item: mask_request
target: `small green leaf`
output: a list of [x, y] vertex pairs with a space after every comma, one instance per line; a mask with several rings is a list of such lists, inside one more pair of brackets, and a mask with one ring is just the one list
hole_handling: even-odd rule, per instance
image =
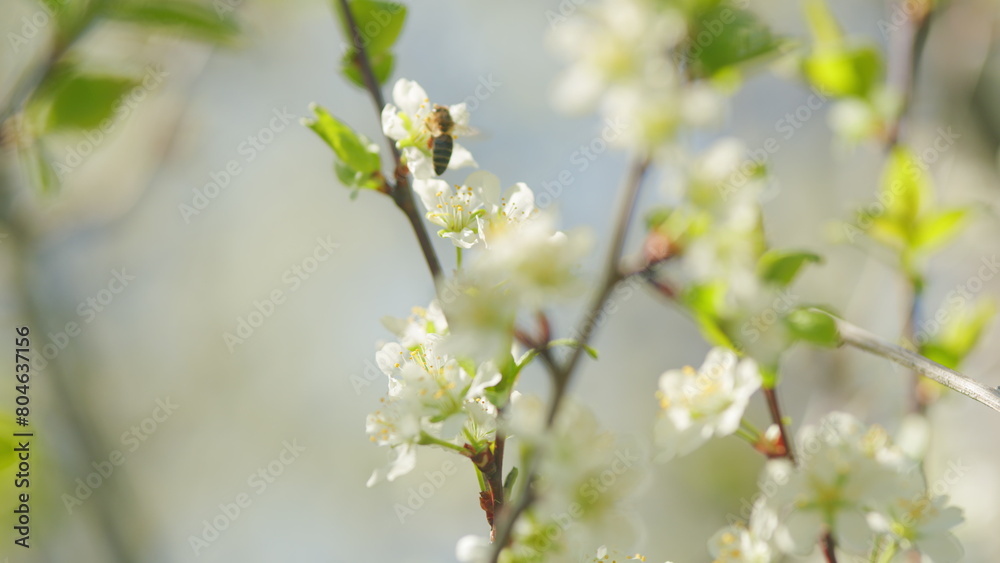
[[105, 15], [112, 19], [139, 25], [145, 28], [183, 35], [216, 43], [231, 43], [239, 33], [239, 27], [232, 19], [223, 17], [207, 4], [186, 0], [129, 0], [110, 4], [110, 8]]
[[333, 150], [338, 160], [335, 164], [335, 169], [338, 179], [348, 187], [357, 187], [365, 189], [376, 189], [381, 186], [381, 182], [377, 182], [377, 174], [380, 174], [381, 161], [378, 146], [362, 135], [357, 134], [348, 126], [335, 118], [325, 109], [315, 105], [311, 108], [316, 118], [305, 120], [304, 124], [318, 134]]
[[[376, 80], [379, 85], [384, 84], [392, 73], [394, 65], [394, 58], [392, 54], [387, 51], [376, 53], [369, 53], [369, 62]], [[341, 69], [346, 78], [354, 84], [362, 88], [366, 87], [358, 61], [355, 49], [348, 49], [345, 53], [341, 61], [342, 65]]]
[[760, 58], [776, 53], [782, 43], [754, 13], [736, 6], [728, 2], [724, 2], [701, 14], [695, 21], [700, 22], [691, 30], [689, 44], [686, 51], [686, 56], [691, 64], [694, 77], [712, 77], [725, 70], [751, 60]]
[[919, 220], [913, 242], [913, 248], [921, 250], [930, 250], [944, 245], [954, 237], [966, 226], [969, 213], [968, 208], [954, 208], [931, 213]]
[[984, 299], [970, 307], [964, 307], [954, 314], [950, 315], [936, 335], [920, 346], [919, 352], [926, 357], [952, 369], [958, 369], [960, 365], [979, 342], [984, 331], [997, 312], [996, 303], [990, 299]]
[[519, 473], [518, 469], [515, 465], [514, 467], [512, 467], [504, 481], [503, 485], [504, 495], [504, 499], [510, 499]]
[[783, 250], [770, 250], [763, 255], [758, 262], [757, 269], [759, 277], [764, 281], [781, 287], [785, 287], [791, 284], [803, 266], [809, 263], [821, 263], [822, 259], [819, 255], [803, 251]]
[[839, 333], [834, 320], [831, 316], [822, 311], [800, 308], [791, 312], [783, 319], [793, 338], [824, 347], [837, 347], [840, 343]]
[[835, 44], [841, 42], [843, 35], [840, 27], [825, 0], [808, 0], [804, 7], [806, 14], [807, 22], [815, 42], [821, 44]]
[[[407, 13], [406, 7], [399, 3], [368, 0], [351, 0], [350, 5], [352, 14], [361, 36], [362, 46], [371, 54], [389, 51], [394, 45], [402, 31]], [[343, 26], [347, 42], [353, 46], [353, 39], [349, 34], [345, 21]]]
[[495, 406], [502, 409], [508, 402], [520, 372], [524, 365], [519, 365], [509, 353], [500, 368], [501, 376], [501, 381], [492, 387], [485, 389], [484, 394], [487, 400]]
[[921, 222], [921, 216], [930, 204], [931, 190], [929, 178], [914, 155], [906, 147], [898, 146], [892, 150], [883, 169], [879, 202], [870, 205], [860, 214], [859, 223], [864, 226], [871, 238], [898, 250], [912, 249], [918, 237], [918, 228]]
[[682, 302], [688, 306], [694, 312], [714, 318], [718, 316], [721, 311], [726, 291], [726, 286], [724, 282], [719, 281], [697, 285], [689, 285], [682, 294], [681, 297]]
[[99, 127], [112, 116], [121, 98], [136, 86], [137, 80], [128, 77], [97, 75], [81, 73], [60, 78], [59, 83], [50, 92], [46, 129], [50, 131], [65, 130], [91, 130]]
[[880, 54], [875, 48], [868, 46], [853, 47], [837, 46], [835, 47], [817, 47], [803, 62], [803, 72], [809, 82], [826, 95], [837, 97], [855, 97], [867, 99], [882, 80], [883, 68]]

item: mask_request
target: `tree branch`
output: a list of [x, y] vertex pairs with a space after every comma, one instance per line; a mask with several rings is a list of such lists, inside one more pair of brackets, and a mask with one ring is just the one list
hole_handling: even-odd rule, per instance
[[[547, 429], [551, 429], [571, 378], [592, 335], [603, 307], [615, 285], [625, 277], [621, 272], [620, 265], [624, 244], [634, 211], [643, 178], [650, 165], [649, 157], [643, 157], [632, 164], [620, 190], [612, 236], [605, 265], [603, 284], [595, 296], [587, 313], [576, 330], [578, 346], [574, 347], [566, 361], [560, 365], [545, 356], [547, 349], [542, 352], [553, 381], [553, 388], [546, 416]], [[525, 473], [523, 493], [516, 504], [507, 504], [501, 514], [497, 514], [498, 523], [489, 562], [496, 563], [504, 547], [509, 543], [515, 522], [531, 505], [535, 500], [531, 487], [537, 473], [537, 455]]]
[[[427, 265], [436, 285], [443, 279], [441, 266], [426, 228], [416, 207], [410, 187], [409, 173], [393, 140], [386, 137], [393, 157], [395, 182], [389, 185], [390, 194], [398, 208], [405, 214], [416, 236]], [[355, 52], [355, 61], [375, 107], [380, 125], [382, 111], [386, 104], [377, 80], [371, 66], [361, 33], [347, 0], [339, 0], [344, 19], [351, 32], [351, 38]]]
[[888, 359], [900, 365], [915, 371], [941, 384], [967, 396], [1000, 413], [1000, 388], [993, 388], [897, 345], [885, 341], [861, 328], [818, 309], [811, 310], [823, 312], [834, 319], [842, 343]]

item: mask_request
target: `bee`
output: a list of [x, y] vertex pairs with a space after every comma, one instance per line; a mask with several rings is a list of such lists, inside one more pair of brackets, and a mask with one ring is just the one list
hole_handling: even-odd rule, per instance
[[455, 123], [447, 107], [435, 104], [433, 113], [427, 119], [427, 126], [432, 136], [427, 146], [432, 150], [432, 157], [435, 174], [439, 176], [444, 173], [450, 162], [454, 145], [454, 138], [452, 133], [455, 127]]

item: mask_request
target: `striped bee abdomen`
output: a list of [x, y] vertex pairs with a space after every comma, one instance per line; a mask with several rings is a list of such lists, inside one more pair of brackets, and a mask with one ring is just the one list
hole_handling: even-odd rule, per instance
[[450, 162], [453, 150], [454, 141], [451, 135], [443, 134], [433, 138], [433, 162], [435, 174], [439, 176], [445, 172]]

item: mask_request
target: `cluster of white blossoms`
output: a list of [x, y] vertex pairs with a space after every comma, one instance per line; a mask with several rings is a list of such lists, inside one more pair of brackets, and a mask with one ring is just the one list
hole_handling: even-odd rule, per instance
[[372, 442], [392, 448], [391, 461], [386, 469], [374, 471], [367, 485], [371, 486], [384, 478], [391, 481], [413, 469], [416, 462], [416, 445], [454, 446], [460, 449], [464, 443], [482, 445], [495, 433], [497, 410], [483, 395], [485, 389], [499, 382], [501, 375], [492, 362], [483, 362], [471, 373], [469, 364], [461, 365], [457, 358], [441, 351], [441, 341], [447, 337], [448, 326], [436, 302], [426, 309], [416, 309], [409, 319], [387, 319], [385, 323], [401, 340], [385, 344], [376, 355], [377, 364], [388, 378], [388, 395], [382, 399], [382, 407], [367, 417], [366, 429]]
[[[434, 177], [432, 143], [435, 133], [432, 121], [434, 106], [430, 102], [424, 89], [414, 81], [400, 78], [393, 87], [393, 103], [387, 104], [382, 112], [382, 126], [384, 134], [395, 141], [414, 179], [420, 180]], [[454, 137], [470, 134], [469, 121], [470, 115], [465, 103], [446, 106], [454, 125], [451, 133]], [[470, 152], [456, 142], [453, 147], [448, 169], [455, 169], [477, 165]]]
[[597, 107], [605, 118], [622, 124], [625, 133], [615, 140], [623, 146], [643, 149], [656, 146], [672, 138], [679, 125], [704, 125], [717, 120], [724, 114], [723, 96], [707, 84], [686, 81], [671, 51], [686, 37], [685, 16], [669, 3], [652, 0], [600, 0], [580, 7], [572, 17], [553, 26], [548, 38], [551, 49], [571, 62], [571, 66], [558, 78], [553, 95], [557, 107], [572, 112], [589, 112]]
[[848, 413], [835, 412], [828, 415], [816, 426], [804, 426], [797, 439], [798, 466], [785, 459], [770, 460], [765, 467], [761, 500], [754, 505], [749, 528], [730, 526], [719, 531], [710, 541], [710, 551], [721, 561], [769, 561], [778, 558], [778, 554], [805, 555], [815, 550], [825, 532], [832, 535], [839, 550], [858, 555], [907, 556], [909, 550], [917, 550], [928, 562], [951, 563], [959, 560], [964, 551], [950, 530], [962, 521], [960, 508], [946, 506], [947, 496], [929, 496], [917, 463], [907, 457], [890, 442], [884, 430], [876, 426], [867, 427]]

